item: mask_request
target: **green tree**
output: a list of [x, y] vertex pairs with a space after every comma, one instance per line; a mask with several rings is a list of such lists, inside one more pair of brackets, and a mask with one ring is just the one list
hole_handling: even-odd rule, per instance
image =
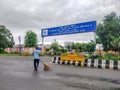
[[13, 37], [12, 32], [11, 34], [10, 30], [6, 29], [6, 27], [2, 25], [0, 25], [0, 52], [3, 52], [5, 48], [9, 47], [13, 47], [15, 43]]
[[36, 47], [37, 45], [37, 40], [38, 42], [36, 33], [30, 30], [31, 31], [27, 31], [25, 36], [24, 41], [25, 47]]
[[101, 44], [100, 38], [96, 38], [96, 44]]
[[82, 47], [83, 45], [82, 44], [77, 42], [77, 43], [74, 44], [74, 49], [79, 52], [80, 51], [82, 51]]
[[82, 45], [81, 51], [84, 52], [88, 52], [87, 47], [87, 43], [82, 43], [81, 47]]
[[113, 49], [116, 53], [118, 51], [120, 55], [120, 38], [119, 38], [112, 36], [111, 37], [112, 41], [111, 40], [112, 47], [112, 51]]
[[57, 42], [53, 42], [50, 47], [50, 49], [55, 49], [53, 50], [59, 51], [59, 44]]
[[72, 48], [73, 48], [78, 52], [87, 52], [91, 53], [94, 52], [95, 48], [96, 45], [94, 41], [92, 41], [88, 43], [78, 43], [78, 42], [73, 45], [72, 44]]
[[96, 44], [94, 44], [96, 43], [92, 41], [86, 44], [86, 48], [87, 52], [92, 53], [94, 52]]
[[[112, 13], [104, 17], [103, 23], [100, 23], [98, 24], [96, 33], [98, 36], [100, 40], [103, 45], [103, 49], [106, 51], [115, 49], [114, 48], [114, 44], [113, 43], [114, 41], [118, 41], [119, 40], [115, 40], [115, 38], [120, 38], [120, 32], [119, 34], [120, 30], [120, 17], [115, 14], [117, 13], [113, 12]], [[114, 40], [113, 38], [114, 37]]]
[[74, 49], [75, 49], [75, 43], [72, 43], [71, 48]]

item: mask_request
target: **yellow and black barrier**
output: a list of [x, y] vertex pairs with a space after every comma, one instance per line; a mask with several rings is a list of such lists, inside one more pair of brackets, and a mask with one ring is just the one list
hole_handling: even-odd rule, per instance
[[79, 66], [84, 66], [84, 60], [85, 60], [84, 56], [79, 56], [75, 54], [66, 54], [68, 55], [63, 55], [59, 57], [54, 57], [53, 61], [51, 62], [61, 64], [76, 65]]

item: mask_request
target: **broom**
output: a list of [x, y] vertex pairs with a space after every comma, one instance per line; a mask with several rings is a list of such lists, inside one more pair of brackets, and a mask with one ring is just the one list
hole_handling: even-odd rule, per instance
[[44, 70], [47, 71], [51, 69], [51, 67], [43, 62], [43, 61], [40, 60], [40, 61], [43, 65], [44, 66]]

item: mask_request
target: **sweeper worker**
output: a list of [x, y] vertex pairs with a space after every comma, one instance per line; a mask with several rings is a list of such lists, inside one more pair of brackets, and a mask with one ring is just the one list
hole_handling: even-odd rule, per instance
[[38, 47], [35, 48], [37, 49], [33, 51], [34, 61], [34, 70], [36, 70], [37, 72], [38, 68], [40, 59], [40, 51]]

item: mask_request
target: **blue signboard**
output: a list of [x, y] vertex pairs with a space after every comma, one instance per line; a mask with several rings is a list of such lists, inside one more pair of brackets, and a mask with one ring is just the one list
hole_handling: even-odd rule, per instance
[[87, 32], [92, 32], [96, 30], [96, 21], [89, 21], [91, 22], [87, 22], [74, 24], [62, 26], [57, 27], [49, 28], [42, 29], [41, 34], [42, 37], [49, 36], [61, 35], [70, 34], [80, 33]]

